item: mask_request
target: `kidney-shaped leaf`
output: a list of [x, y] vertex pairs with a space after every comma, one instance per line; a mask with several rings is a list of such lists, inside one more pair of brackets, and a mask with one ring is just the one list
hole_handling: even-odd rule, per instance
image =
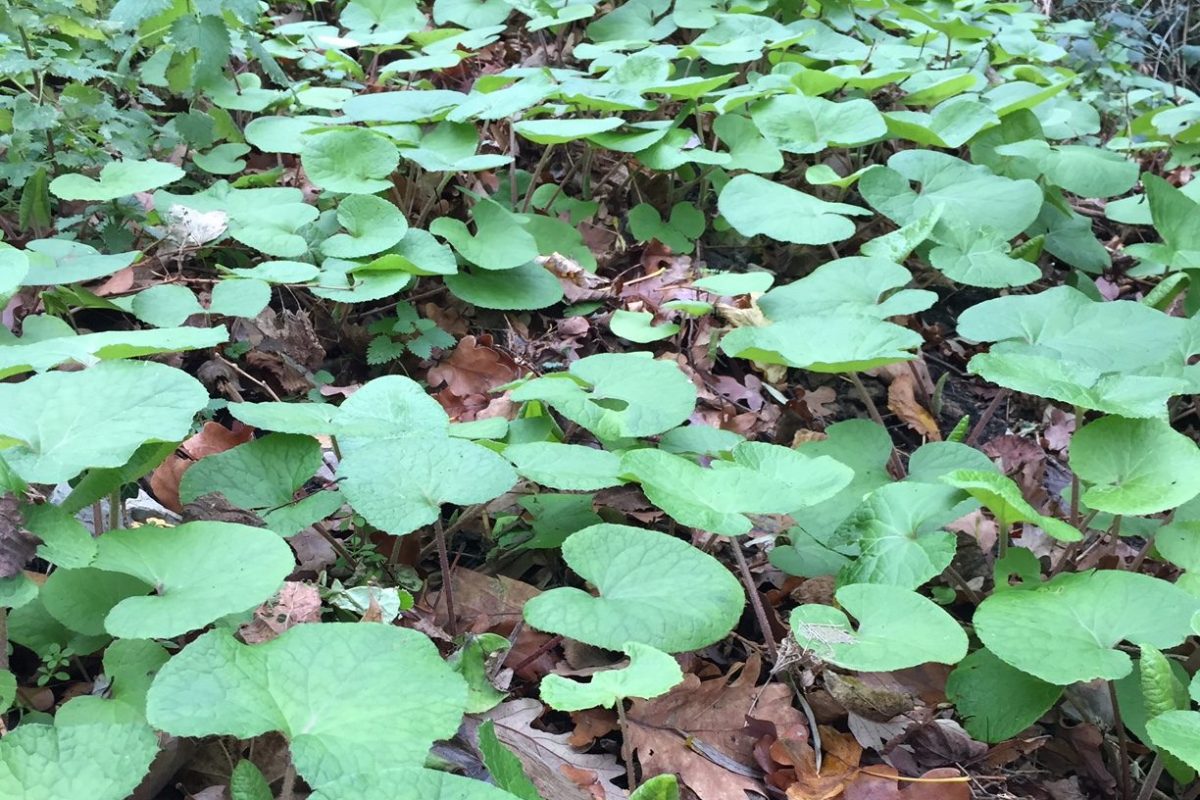
[[548, 442], [533, 442], [512, 445], [505, 449], [504, 456], [510, 460], [520, 475], [550, 488], [567, 491], [590, 491], [620, 484], [620, 458], [614, 453], [592, 447]]
[[91, 697], [78, 697], [60, 708], [53, 725], [26, 723], [9, 732], [0, 742], [0, 795], [8, 800], [60, 800], [85, 797], [89, 800], [124, 800], [138, 787], [159, 748], [153, 729], [126, 706], [107, 702]]
[[61, 175], [49, 183], [49, 191], [61, 199], [104, 202], [140, 192], [145, 192], [177, 181], [185, 175], [184, 170], [172, 164], [151, 160], [141, 161], [115, 161], [105, 165], [100, 172], [98, 180], [79, 174]]
[[837, 373], [866, 370], [892, 363], [911, 360], [924, 340], [919, 333], [888, 321], [865, 315], [825, 314], [790, 319], [762, 327], [743, 327], [733, 330], [720, 341], [721, 349], [728, 355], [762, 363], [777, 364], [818, 372]]
[[146, 362], [108, 361], [80, 372], [52, 372], [36, 375], [18, 384], [0, 384], [0, 449], [8, 438], [18, 443], [0, 451], [8, 465], [27, 482], [54, 483], [71, 479], [89, 467], [122, 467], [140, 445], [150, 441], [179, 441], [186, 437], [194, 417], [208, 402], [208, 394], [200, 383], [183, 371], [161, 364]]
[[[161, 668], [147, 696], [147, 719], [157, 728], [178, 736], [228, 735], [246, 739], [276, 730], [288, 738], [297, 772], [314, 787], [375, 771], [381, 766], [421, 767], [433, 741], [451, 737], [458, 727], [466, 701], [466, 683], [442, 659], [433, 643], [414, 630], [378, 624], [325, 623], [295, 626], [267, 643], [251, 646], [238, 643], [228, 631], [214, 630], [198, 638]], [[347, 680], [347, 665], [353, 666], [353, 680]]]
[[887, 133], [887, 124], [871, 100], [860, 99], [837, 102], [801, 94], [778, 95], [752, 106], [751, 118], [767, 141], [782, 151], [803, 154], [814, 153], [833, 147], [848, 147], [860, 145], [881, 137]]
[[718, 208], [728, 223], [739, 233], [747, 237], [762, 234], [776, 240], [798, 244], [821, 245], [843, 240], [855, 234], [855, 226], [849, 216], [870, 214], [865, 208], [841, 203], [831, 203], [756, 175], [742, 174], [729, 181], [721, 191], [718, 200]]
[[846, 613], [835, 607], [817, 604], [802, 605], [791, 612], [790, 622], [793, 635], [800, 646], [822, 660], [847, 669], [863, 671], [887, 671], [907, 668], [929, 662], [955, 664], [967, 653], [968, 640], [959, 623], [931, 600], [904, 588], [879, 584], [855, 584], [840, 588], [835, 595], [839, 604], [860, 622], [855, 631]]
[[514, 401], [525, 402], [536, 400], [547, 403], [565, 417], [604, 439], [655, 435], [683, 423], [693, 411], [697, 389], [674, 362], [651, 359], [648, 353], [594, 354], [572, 363], [567, 372], [544, 376], [527, 382], [513, 391], [511, 396]]
[[562, 545], [563, 557], [575, 572], [598, 588], [599, 597], [573, 587], [558, 587], [529, 600], [524, 607], [525, 620], [533, 627], [611, 650], [620, 650], [630, 642], [642, 643], [669, 653], [693, 650], [720, 640], [733, 628], [742, 612], [744, 596], [740, 583], [720, 562], [683, 541], [665, 534], [622, 525], [598, 524], [572, 534]]
[[665, 693], [683, 680], [683, 674], [673, 657], [645, 644], [630, 642], [622, 649], [630, 658], [630, 663], [624, 668], [596, 672], [588, 682], [577, 682], [552, 673], [542, 679], [540, 686], [541, 697], [551, 707], [561, 711], [575, 711], [597, 707], [610, 708], [625, 698], [653, 698]]
[[[89, 569], [59, 570], [53, 574], [53, 584], [45, 590], [56, 606], [84, 607], [97, 582], [110, 583], [105, 576], [128, 576], [154, 589], [154, 595], [130, 594], [114, 603], [104, 619], [104, 629], [111, 635], [126, 638], [170, 638], [204, 627], [224, 615], [249, 610], [274, 595], [296, 563], [289, 545], [270, 530], [229, 523], [202, 520], [166, 529], [154, 527], [109, 531], [98, 540], [98, 554]], [[127, 592], [137, 584], [125, 583]]]
[[1063, 685], [1100, 678], [1114, 681], [1128, 674], [1133, 667], [1129, 656], [1113, 647], [1121, 641], [1148, 644], [1163, 649], [1177, 645], [1189, 635], [1191, 618], [1200, 607], [1200, 600], [1177, 586], [1149, 576], [1121, 571], [1096, 571], [1062, 575], [1036, 588], [995, 593], [981, 604], [973, 619], [977, 634], [990, 651], [1012, 666], [1048, 682]]
[[516, 483], [517, 475], [508, 462], [494, 452], [472, 442], [447, 437], [414, 435], [364, 444], [345, 455], [337, 471], [342, 491], [353, 508], [375, 527], [394, 535], [403, 535], [436, 521], [443, 503], [463, 505], [487, 502], [501, 495]]
[[1091, 508], [1114, 514], [1145, 515], [1177, 507], [1200, 493], [1200, 448], [1187, 436], [1176, 431], [1166, 422], [1156, 419], [1129, 419], [1118, 417], [1105, 417], [1084, 426], [1071, 439], [1070, 467], [1088, 487], [1081, 498]]
[[1194, 769], [1200, 770], [1200, 714], [1194, 711], [1174, 710], [1159, 715], [1148, 721], [1146, 726], [1150, 739], [1154, 745], [1181, 760]]
[[319, 187], [336, 192], [370, 194], [386, 190], [391, 184], [388, 178], [399, 164], [399, 151], [389, 139], [362, 128], [338, 128], [309, 136], [304, 145], [301, 158], [305, 173], [310, 180]]
[[946, 695], [954, 703], [967, 731], [975, 738], [990, 743], [1003, 741], [1016, 735], [1034, 723], [1053, 706], [1062, 693], [1061, 687], [1046, 682], [1013, 668], [986, 649], [981, 648], [964, 659], [951, 673], [946, 683]]

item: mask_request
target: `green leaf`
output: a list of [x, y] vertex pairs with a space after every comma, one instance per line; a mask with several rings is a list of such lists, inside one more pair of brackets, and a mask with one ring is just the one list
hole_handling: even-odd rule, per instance
[[326, 190], [350, 194], [373, 194], [387, 189], [392, 185], [389, 178], [399, 164], [399, 152], [393, 143], [386, 138], [362, 128], [339, 128], [312, 135], [305, 144], [300, 158], [306, 175], [316, 185]]
[[334, 235], [322, 243], [321, 250], [325, 255], [341, 258], [358, 258], [379, 253], [399, 243], [405, 235], [409, 226], [402, 213], [391, 202], [372, 195], [361, 195], [355, 194], [343, 199], [337, 207], [337, 220], [348, 233]]
[[755, 104], [751, 109], [751, 119], [768, 142], [784, 152], [804, 154], [816, 153], [831, 148], [852, 147], [868, 143], [887, 135], [887, 126], [883, 117], [870, 100], [860, 99], [837, 102], [801, 94], [785, 94]]
[[494, 633], [469, 634], [462, 647], [447, 659], [447, 663], [466, 680], [468, 690], [465, 711], [469, 713], [482, 713], [490, 710], [505, 700], [506, 694], [495, 686], [488, 667], [498, 659], [502, 660], [511, 645], [507, 638]]
[[555, 674], [546, 675], [541, 681], [539, 691], [542, 698], [550, 707], [560, 711], [576, 711], [592, 708], [610, 708], [628, 698], [654, 698], [667, 692], [683, 680], [683, 674], [675, 658], [652, 647], [635, 642], [629, 642], [622, 649], [629, 657], [629, 665], [623, 668], [595, 672], [587, 682], [574, 681]]
[[264, 281], [244, 278], [223, 280], [213, 285], [209, 311], [215, 314], [253, 319], [269, 305], [272, 293], [270, 285]]
[[1041, 271], [1036, 264], [1012, 256], [1008, 239], [988, 227], [976, 229], [957, 229], [943, 232], [940, 243], [929, 252], [929, 262], [949, 278], [959, 283], [990, 288], [1000, 288], [1026, 285], [1041, 277]]
[[525, 602], [524, 617], [530, 626], [610, 650], [620, 650], [630, 642], [645, 644], [668, 653], [698, 649], [723, 638], [737, 622], [745, 602], [741, 584], [717, 560], [686, 543], [665, 534], [621, 525], [599, 524], [572, 534], [562, 545], [563, 558], [574, 571], [599, 589], [599, 597], [569, 586], [552, 589]]
[[76, 335], [68, 329], [60, 336], [57, 331], [46, 337], [30, 336], [33, 318], [26, 318], [25, 336], [0, 349], [0, 377], [7, 377], [28, 371], [45, 372], [68, 362], [89, 366], [105, 360], [128, 359], [149, 355], [204, 349], [220, 345], [228, 340], [228, 333], [225, 327], [205, 328], [190, 327], [124, 331], [116, 330]]
[[95, 556], [97, 551], [96, 541], [82, 523], [57, 505], [46, 503], [40, 505], [26, 506], [23, 512], [25, 527], [42, 541], [37, 550], [37, 556], [59, 567], [66, 568], [75, 568], [87, 566]]
[[567, 372], [543, 376], [527, 382], [512, 391], [511, 397], [515, 402], [543, 401], [565, 417], [605, 440], [656, 435], [683, 423], [692, 413], [696, 398], [695, 386], [673, 361], [654, 360], [647, 354], [625, 354], [600, 354], [586, 357], [572, 363]]
[[1018, 486], [1013, 480], [999, 473], [970, 470], [957, 470], [942, 477], [943, 481], [953, 486], [966, 491], [989, 510], [1000, 524], [1006, 528], [1017, 522], [1026, 522], [1039, 526], [1049, 535], [1061, 541], [1080, 541], [1083, 535], [1069, 524], [1041, 514], [1024, 499]]
[[513, 465], [521, 476], [553, 489], [571, 491], [590, 491], [618, 485], [622, 482], [618, 475], [622, 462], [616, 454], [603, 450], [586, 446], [545, 442], [508, 445], [503, 454]]
[[1062, 692], [1062, 688], [1022, 672], [1010, 666], [986, 649], [980, 649], [968, 656], [951, 672], [946, 684], [946, 693], [972, 737], [985, 742], [994, 743], [1004, 741], [1018, 734], [1033, 724], [1056, 703]]
[[524, 771], [521, 761], [499, 740], [495, 733], [493, 720], [488, 719], [479, 726], [477, 730], [479, 748], [488, 771], [497, 786], [523, 800], [542, 800], [541, 796]]
[[745, 117], [732, 114], [722, 114], [712, 122], [713, 130], [729, 149], [731, 160], [726, 166], [729, 170], [742, 170], [763, 174], [772, 174], [783, 168], [783, 158], [781, 152], [763, 136], [753, 122]]
[[[264, 509], [291, 503], [294, 494], [321, 466], [321, 447], [312, 436], [273, 434], [249, 441], [231, 449], [202, 458], [190, 466], [184, 474], [179, 487], [180, 500], [187, 504], [201, 496], [214, 492], [221, 494], [234, 506], [245, 509]], [[254, 476], [254, 481], [247, 481], [247, 476]]]
[[863, 371], [888, 364], [911, 360], [924, 340], [917, 332], [886, 321], [867, 316], [827, 314], [796, 318], [762, 327], [742, 327], [734, 330], [721, 339], [720, 348], [728, 355], [762, 363], [777, 364], [819, 372], [836, 373]]
[[[51, 211], [48, 187], [48, 172], [44, 166], [40, 166], [27, 180], [21, 192], [19, 209], [18, 224], [21, 230], [26, 231], [32, 229], [49, 227], [51, 223]], [[0, 295], [5, 291], [0, 283]]]
[[[104, 630], [114, 636], [129, 638], [171, 638], [205, 626], [227, 614], [245, 611], [272, 597], [296, 563], [290, 547], [272, 531], [230, 523], [192, 522], [166, 530], [149, 527], [106, 532], [98, 541], [98, 554], [89, 569], [56, 571], [43, 589], [49, 609], [65, 623], [86, 633], [95, 629], [74, 624], [67, 609], [84, 607], [99, 581], [115, 587], [114, 596], [124, 594], [103, 617]], [[128, 576], [155, 590], [153, 596], [141, 596], [129, 581], [118, 583], [116, 576]]]
[[472, 207], [471, 216], [477, 232], [472, 235], [463, 221], [447, 217], [441, 217], [432, 221], [429, 226], [429, 232], [447, 240], [464, 259], [484, 269], [491, 270], [510, 270], [526, 264], [539, 255], [536, 239], [526, 228], [520, 217], [504, 208], [494, 201], [485, 198], [480, 200]]
[[937, 301], [937, 295], [932, 291], [900, 288], [911, 282], [912, 276], [904, 266], [883, 259], [857, 256], [833, 260], [822, 265], [802, 279], [774, 288], [758, 300], [759, 306], [770, 319], [784, 321], [797, 317], [822, 314], [860, 315], [881, 319], [896, 315], [909, 315], [928, 309]]
[[123, 800], [137, 788], [158, 751], [158, 743], [153, 730], [133, 713], [103, 716], [85, 713], [93, 703], [103, 703], [98, 698], [78, 697], [60, 708], [53, 725], [26, 723], [11, 731], [0, 742], [0, 795], [17, 800], [56, 800], [69, 797], [86, 797], [90, 800]]
[[1113, 514], [1130, 515], [1146, 515], [1178, 507], [1200, 493], [1200, 448], [1188, 437], [1176, 431], [1166, 422], [1156, 419], [1127, 419], [1119, 417], [1105, 417], [1085, 425], [1071, 438], [1070, 467], [1087, 486], [1081, 498], [1089, 507]]
[[953, 489], [928, 483], [904, 482], [882, 486], [866, 497], [862, 504], [837, 530], [828, 544], [834, 549], [856, 545], [860, 554], [839, 571], [838, 582], [842, 585], [863, 583], [892, 585], [908, 589], [915, 589], [942, 573], [954, 558], [957, 546], [956, 535], [940, 529], [962, 515], [956, 511], [958, 495]]
[[275, 800], [268, 783], [259, 769], [250, 761], [243, 759], [238, 762], [230, 777], [229, 788], [232, 800]]
[[829, 457], [812, 458], [786, 447], [755, 442], [743, 442], [732, 449], [732, 461], [714, 460], [707, 469], [686, 458], [655, 449], [643, 449], [627, 452], [622, 459], [621, 471], [641, 482], [646, 497], [681, 524], [724, 535], [739, 535], [750, 531], [753, 523], [744, 514], [782, 514], [829, 499], [850, 482], [853, 474], [849, 468]]
[[839, 604], [860, 622], [857, 630], [852, 627], [848, 617], [841, 609], [819, 604], [802, 605], [792, 611], [790, 621], [793, 635], [800, 646], [822, 660], [847, 669], [880, 672], [907, 668], [930, 662], [954, 665], [966, 655], [968, 640], [959, 623], [933, 602], [916, 593], [900, 587], [876, 584], [855, 584], [838, 589], [835, 596]]
[[671, 211], [669, 221], [664, 221], [658, 211], [648, 203], [641, 203], [629, 210], [627, 219], [630, 231], [638, 242], [645, 242], [655, 239], [678, 253], [690, 253], [694, 247], [694, 241], [703, 234], [705, 227], [705, 218], [703, 212], [691, 204], [682, 202], [676, 204]]
[[1200, 712], [1179, 710], [1167, 712], [1152, 719], [1147, 723], [1147, 730], [1152, 743], [1157, 747], [1181, 760], [1193, 769], [1200, 770]]
[[188, 435], [194, 415], [208, 403], [207, 393], [198, 381], [180, 370], [150, 362], [107, 361], [80, 372], [52, 372], [34, 376], [18, 384], [0, 384], [0, 442], [5, 436], [20, 443], [2, 451], [7, 462], [17, 474], [29, 482], [52, 483], [69, 480], [90, 467], [122, 467], [142, 444], [152, 441], [180, 441]]
[[119, 639], [111, 643], [104, 651], [103, 662], [104, 675], [110, 683], [112, 699], [135, 708], [141, 716], [145, 714], [146, 695], [155, 675], [170, 658], [170, 653], [160, 644], [146, 639]]
[[16, 698], [18, 685], [15, 675], [8, 669], [0, 669], [0, 713], [7, 713], [11, 707]]
[[342, 491], [353, 508], [371, 524], [390, 534], [403, 535], [435, 521], [444, 503], [463, 505], [487, 502], [509, 490], [516, 482], [517, 476], [508, 462], [488, 449], [467, 441], [426, 435], [415, 435], [362, 445], [345, 454], [337, 473]]
[[656, 776], [644, 782], [630, 795], [629, 800], [679, 800], [680, 794], [677, 776], [673, 774], [666, 774]]
[[551, 119], [525, 120], [515, 123], [512, 128], [517, 134], [537, 144], [548, 145], [565, 143], [613, 130], [624, 124], [623, 118], [619, 117], [604, 118]]
[[[276, 730], [289, 740], [292, 758], [300, 777], [315, 787], [357, 775], [386, 776], [386, 768], [420, 768], [434, 740], [451, 738], [459, 726], [467, 690], [461, 677], [445, 664], [433, 643], [414, 630], [378, 624], [325, 623], [295, 626], [267, 643], [251, 646], [239, 644], [227, 630], [213, 630], [196, 639], [162, 668], [148, 693], [147, 717], [154, 727], [177, 736], [227, 735], [247, 739]], [[421, 691], [393, 691], [398, 675]], [[344, 681], [344, 667], [354, 663], [355, 680]], [[439, 797], [415, 792], [414, 797]]]
[[132, 299], [132, 311], [141, 320], [157, 327], [168, 327], [181, 326], [192, 314], [200, 314], [204, 311], [192, 291], [184, 286], [173, 284], [157, 284], [137, 293]]
[[49, 191], [60, 199], [104, 202], [141, 192], [149, 191], [177, 181], [186, 175], [184, 171], [175, 165], [153, 160], [140, 161], [116, 161], [108, 163], [101, 169], [98, 180], [78, 174], [61, 175], [49, 183]]
[[215, 147], [206, 153], [193, 152], [192, 159], [195, 164], [208, 173], [215, 175], [232, 175], [237, 174], [244, 170], [247, 162], [243, 157], [250, 152], [251, 146], [239, 143], [225, 143]]
[[655, 315], [648, 311], [640, 311], [636, 312], [623, 309], [618, 309], [613, 312], [609, 322], [609, 326], [613, 334], [623, 339], [637, 343], [646, 343], [663, 340], [672, 337], [681, 330], [679, 324], [667, 322], [660, 324], [654, 324]]
[[1094, 571], [1062, 575], [1036, 588], [995, 593], [982, 603], [973, 618], [977, 634], [990, 651], [1013, 667], [1053, 684], [1063, 685], [1096, 679], [1115, 680], [1128, 674], [1133, 667], [1128, 655], [1112, 648], [1123, 640], [1163, 648], [1175, 647], [1191, 632], [1190, 619], [1200, 606], [1200, 600], [1172, 584], [1144, 575], [1118, 571]]
[[720, 213], [737, 232], [747, 237], [763, 234], [775, 240], [799, 244], [822, 245], [847, 239], [855, 233], [855, 224], [847, 217], [870, 214], [866, 209], [842, 203], [831, 203], [753, 174], [741, 174], [729, 181], [719, 193], [718, 206]]
[[444, 276], [444, 281], [448, 289], [458, 298], [472, 305], [487, 309], [504, 310], [539, 310], [558, 303], [564, 296], [562, 285], [557, 277], [534, 260], [514, 268], [501, 271], [479, 270]]
[[26, 286], [45, 286], [88, 281], [109, 275], [133, 264], [141, 254], [137, 252], [103, 254], [89, 245], [62, 239], [40, 239], [27, 242], [28, 270], [20, 284]]

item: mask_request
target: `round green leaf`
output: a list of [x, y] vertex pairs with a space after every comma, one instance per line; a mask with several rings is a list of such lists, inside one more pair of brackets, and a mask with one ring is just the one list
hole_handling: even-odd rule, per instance
[[1071, 438], [1070, 467], [1088, 487], [1081, 498], [1089, 507], [1113, 514], [1142, 515], [1164, 511], [1181, 505], [1200, 493], [1200, 448], [1188, 437], [1176, 431], [1166, 422], [1156, 419], [1129, 419], [1118, 417], [1104, 417], [1083, 427]]
[[388, 200], [372, 195], [356, 195], [343, 198], [337, 209], [337, 220], [348, 233], [336, 234], [323, 242], [320, 248], [325, 255], [347, 259], [364, 257], [379, 253], [397, 244], [403, 239], [408, 228], [408, 224], [400, 210]]
[[1032, 725], [1056, 703], [1062, 692], [1061, 687], [1046, 682], [1013, 668], [984, 648], [968, 656], [954, 668], [946, 682], [946, 696], [954, 703], [968, 733], [978, 740], [993, 743], [1007, 740]]
[[593, 674], [588, 682], [577, 682], [551, 673], [542, 679], [539, 690], [542, 699], [551, 707], [560, 711], [577, 711], [590, 708], [609, 708], [627, 698], [653, 698], [665, 693], [683, 680], [683, 675], [675, 658], [645, 644], [630, 641], [622, 649], [630, 658], [629, 665], [621, 669], [606, 670]]
[[1194, 769], [1200, 770], [1200, 713], [1193, 711], [1176, 710], [1167, 712], [1152, 719], [1146, 725], [1149, 736], [1154, 745], [1181, 760]]
[[882, 137], [887, 134], [887, 124], [871, 100], [859, 99], [837, 102], [802, 94], [786, 94], [774, 97], [756, 104], [751, 108], [751, 118], [767, 141], [784, 152], [804, 154], [816, 153], [834, 147], [851, 147], [860, 145]]
[[444, 503], [463, 505], [487, 502], [509, 490], [516, 482], [517, 476], [507, 461], [486, 448], [464, 440], [425, 435], [415, 435], [365, 444], [346, 454], [338, 468], [341, 489], [353, 508], [375, 527], [394, 535], [403, 535], [435, 521]]
[[[187, 504], [201, 496], [214, 492], [220, 494], [234, 506], [244, 509], [264, 509], [290, 504], [294, 495], [322, 464], [320, 444], [310, 436], [277, 433], [249, 441], [225, 451], [204, 457], [190, 466], [184, 474], [179, 487], [180, 500]], [[246, 476], [253, 476], [254, 480], [248, 481]]]
[[528, 601], [523, 609], [526, 622], [537, 629], [552, 632], [606, 649], [621, 650], [628, 642], [642, 643], [669, 653], [693, 650], [720, 640], [734, 627], [742, 612], [745, 596], [737, 579], [714, 558], [669, 535], [622, 525], [598, 524], [572, 534], [562, 545], [563, 558], [576, 573], [599, 589], [598, 597], [576, 588], [564, 587], [552, 589]]
[[[421, 767], [433, 741], [455, 735], [466, 700], [466, 686], [425, 636], [413, 630], [379, 624], [322, 623], [295, 626], [264, 645], [240, 645], [227, 630], [212, 630], [192, 642], [161, 669], [148, 693], [147, 719], [157, 728], [178, 736], [230, 735], [244, 740], [276, 730], [288, 738], [296, 771], [313, 787], [394, 767]], [[354, 680], [346, 681], [346, 665], [354, 665]], [[397, 679], [414, 690], [398, 692]]]
[[551, 119], [527, 120], [518, 122], [513, 125], [513, 130], [524, 138], [539, 144], [547, 145], [564, 143], [613, 130], [624, 124], [623, 118], [619, 117], [603, 118]]
[[98, 541], [98, 555], [82, 581], [70, 577], [73, 570], [58, 570], [53, 577], [71, 582], [71, 591], [87, 592], [96, 572], [130, 576], [155, 590], [152, 596], [131, 596], [116, 603], [103, 621], [106, 632], [122, 638], [171, 638], [205, 626], [224, 615], [248, 610], [271, 597], [296, 564], [292, 551], [281, 538], [269, 530], [230, 523], [204, 521], [188, 523], [171, 529], [144, 528], [109, 531]]
[[565, 417], [604, 439], [649, 436], [664, 432], [684, 422], [694, 410], [696, 388], [674, 361], [653, 360], [649, 354], [598, 354], [573, 362], [567, 372], [543, 376], [525, 383], [512, 392], [511, 397], [516, 402], [541, 401], [547, 403]]
[[118, 467], [125, 464], [141, 444], [150, 441], [179, 441], [187, 436], [195, 414], [207, 405], [208, 395], [200, 383], [181, 370], [150, 362], [108, 361], [80, 372], [53, 372], [36, 375], [18, 384], [0, 384], [0, 441], [7, 437], [20, 443], [3, 451], [5, 462], [27, 482], [53, 483], [68, 480], [91, 467]]
[[911, 360], [924, 340], [917, 332], [890, 322], [863, 315], [827, 314], [796, 318], [771, 324], [765, 327], [738, 327], [721, 339], [720, 348], [728, 355], [762, 363], [777, 364], [818, 372], [837, 373], [862, 371], [892, 363]]
[[103, 202], [138, 193], [149, 191], [174, 182], [184, 177], [185, 171], [174, 165], [153, 160], [140, 161], [116, 161], [108, 163], [101, 169], [98, 180], [78, 174], [61, 175], [49, 183], [49, 192], [62, 199]]
[[868, 211], [856, 206], [840, 203], [831, 203], [753, 174], [741, 174], [729, 181], [720, 192], [717, 205], [724, 219], [739, 233], [745, 236], [765, 235], [775, 240], [800, 244], [821, 245], [843, 240], [855, 234], [855, 225], [847, 216], [868, 215]]
[[501, 271], [482, 270], [446, 275], [444, 281], [448, 289], [459, 299], [481, 308], [500, 310], [537, 310], [551, 306], [563, 299], [563, 288], [557, 277], [533, 260], [518, 267]]
[[[224, 326], [209, 328], [186, 327], [151, 330], [116, 330], [76, 335], [69, 331], [63, 336], [29, 337], [34, 317], [25, 320], [26, 336], [0, 348], [0, 379], [28, 371], [45, 372], [65, 363], [73, 362], [83, 365], [92, 365], [104, 360], [129, 359], [147, 355], [203, 349], [220, 345], [228, 340], [228, 332]], [[26, 340], [37, 338], [26, 345]]]
[[846, 669], [877, 672], [908, 668], [929, 662], [955, 664], [966, 655], [968, 640], [960, 624], [945, 611], [927, 598], [901, 587], [877, 584], [855, 584], [838, 589], [835, 596], [839, 604], [859, 621], [857, 631], [852, 627], [848, 617], [841, 609], [819, 604], [805, 604], [793, 610], [790, 619], [793, 636], [801, 647], [812, 652], [820, 659]]
[[391, 185], [389, 178], [399, 164], [399, 153], [395, 145], [386, 138], [362, 128], [340, 128], [312, 135], [305, 144], [300, 158], [307, 177], [316, 185], [326, 190], [351, 194], [372, 194], [388, 189]]
[[502, 453], [513, 465], [521, 476], [553, 489], [568, 491], [589, 491], [619, 485], [620, 458], [616, 454], [603, 450], [586, 446], [544, 442], [509, 445]]
[[1100, 678], [1112, 681], [1128, 674], [1133, 667], [1129, 656], [1113, 647], [1123, 640], [1165, 649], [1181, 643], [1191, 631], [1190, 620], [1200, 606], [1200, 600], [1174, 585], [1149, 576], [1120, 571], [1097, 571], [1062, 575], [1036, 588], [997, 592], [983, 602], [974, 615], [975, 630], [989, 650], [1010, 665], [1050, 683], [1063, 685]]
[[647, 343], [668, 338], [679, 332], [680, 326], [676, 323], [654, 324], [654, 316], [651, 312], [645, 311], [634, 312], [622, 309], [615, 310], [610, 319], [609, 326], [615, 336], [637, 343]]

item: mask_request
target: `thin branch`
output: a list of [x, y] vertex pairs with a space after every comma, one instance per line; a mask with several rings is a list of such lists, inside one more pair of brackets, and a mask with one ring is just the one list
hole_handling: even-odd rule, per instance
[[736, 538], [730, 537], [729, 542], [736, 563], [749, 596], [751, 605], [765, 642], [769, 656], [773, 663], [777, 658], [777, 645], [766, 613], [752, 575], [739, 542]]
[[454, 603], [450, 564], [448, 556], [447, 541], [447, 534], [443, 527], [440, 516], [435, 521], [435, 537], [442, 580], [441, 591], [445, 598], [445, 602], [448, 619], [446, 628], [452, 637], [457, 635], [457, 626]]

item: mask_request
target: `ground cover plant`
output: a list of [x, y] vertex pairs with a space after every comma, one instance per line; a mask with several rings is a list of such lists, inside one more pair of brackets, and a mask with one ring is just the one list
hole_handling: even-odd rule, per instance
[[1195, 797], [1200, 793], [1200, 404], [1200, 104], [1195, 20], [1168, 2], [1118, 10], [985, 0], [627, 0], [363, 0], [275, 3], [252, 0], [12, 0], [0, 13], [0, 798], [373, 800], [846, 798]]

